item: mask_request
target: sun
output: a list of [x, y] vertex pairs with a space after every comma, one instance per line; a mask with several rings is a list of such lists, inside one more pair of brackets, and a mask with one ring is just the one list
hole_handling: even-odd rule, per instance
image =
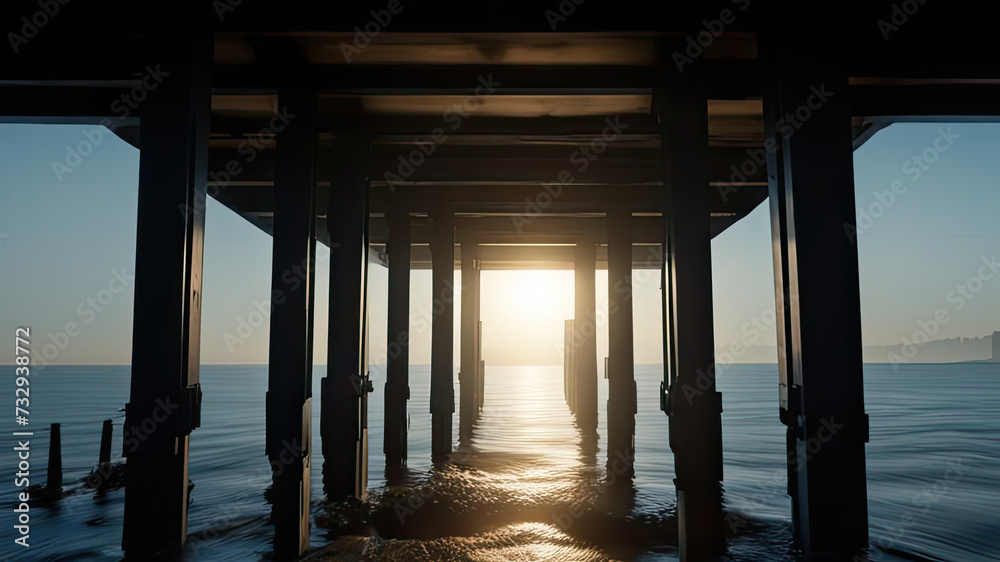
[[560, 300], [565, 297], [566, 290], [572, 295], [573, 286], [566, 287], [563, 279], [557, 279], [554, 271], [517, 271], [510, 272], [511, 278], [507, 296], [513, 308], [524, 316], [539, 317], [547, 316], [553, 312]]

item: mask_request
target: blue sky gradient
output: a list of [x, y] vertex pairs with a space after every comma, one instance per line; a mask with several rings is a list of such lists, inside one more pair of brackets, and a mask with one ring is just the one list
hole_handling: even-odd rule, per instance
[[[0, 125], [0, 288], [0, 329], [12, 335], [16, 326], [31, 325], [36, 348], [52, 343], [50, 362], [68, 364], [126, 364], [130, 362], [138, 164], [138, 150], [107, 133], [93, 151], [61, 177], [53, 169], [53, 162], [65, 163], [68, 149], [93, 135], [94, 126]], [[1000, 328], [1000, 278], [988, 266], [1000, 251], [1000, 194], [995, 156], [1000, 153], [1000, 124], [897, 124], [878, 133], [855, 153], [856, 195], [861, 214], [858, 233], [864, 339], [865, 345], [897, 345], [943, 308], [949, 316], [934, 338], [983, 336]], [[266, 363], [268, 326], [258, 305], [269, 296], [271, 238], [221, 205], [210, 200], [206, 220], [202, 357], [205, 363]], [[563, 319], [572, 316], [572, 272], [538, 274], [484, 272], [483, 315], [486, 359], [494, 363], [558, 363]], [[766, 202], [713, 241], [716, 344], [720, 349], [738, 341], [743, 345], [774, 346], [773, 285], [768, 211]], [[635, 272], [636, 363], [661, 362], [659, 280], [656, 272]], [[378, 359], [385, 339], [386, 269], [374, 266], [370, 275], [371, 356]], [[322, 248], [318, 255], [316, 363], [325, 363], [329, 252]], [[430, 272], [416, 270], [412, 275], [411, 314], [415, 319], [430, 307]], [[412, 333], [411, 363], [429, 362], [430, 330]], [[598, 272], [598, 302], [606, 305], [606, 272]], [[13, 346], [1, 346], [0, 363], [12, 363]], [[599, 355], [606, 353], [606, 331], [599, 331]]]

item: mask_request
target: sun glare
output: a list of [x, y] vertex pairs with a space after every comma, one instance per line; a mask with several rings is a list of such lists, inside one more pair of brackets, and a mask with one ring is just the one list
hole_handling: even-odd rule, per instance
[[558, 278], [560, 272], [548, 271], [519, 271], [510, 273], [512, 278], [508, 287], [509, 294], [504, 296], [509, 300], [512, 307], [522, 315], [534, 317], [543, 317], [549, 315], [555, 310], [559, 300], [567, 297], [572, 298], [572, 294], [564, 295], [565, 289], [563, 280]]

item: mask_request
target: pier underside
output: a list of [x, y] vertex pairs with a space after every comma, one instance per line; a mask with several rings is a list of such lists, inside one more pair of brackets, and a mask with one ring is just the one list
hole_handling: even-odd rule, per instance
[[[777, 418], [788, 427], [788, 479], [796, 541], [808, 555], [845, 557], [868, 544], [864, 446], [868, 433], [862, 388], [860, 304], [856, 239], [852, 151], [889, 123], [920, 120], [997, 120], [1000, 68], [990, 49], [977, 49], [967, 35], [940, 43], [952, 17], [965, 30], [971, 15], [930, 5], [888, 31], [876, 23], [895, 14], [891, 2], [869, 2], [853, 11], [832, 6], [821, 20], [794, 2], [670, 4], [660, 16], [590, 0], [522, 13], [510, 6], [469, 5], [459, 21], [444, 8], [397, 3], [275, 10], [272, 3], [213, 2], [196, 9], [169, 7], [157, 22], [140, 21], [125, 2], [99, 13], [71, 3], [0, 65], [0, 122], [101, 124], [141, 150], [133, 371], [127, 428], [151, 416], [158, 399], [182, 404], [180, 413], [128, 457], [124, 549], [135, 557], [184, 548], [186, 528], [188, 442], [200, 422], [199, 351], [205, 198], [212, 197], [275, 239], [266, 453], [274, 474], [274, 555], [293, 560], [309, 547], [310, 410], [322, 408], [324, 492], [335, 499], [365, 497], [369, 340], [389, 342], [385, 411], [384, 450], [390, 480], [405, 468], [407, 454], [409, 271], [431, 269], [435, 302], [430, 405], [435, 460], [445, 462], [454, 445], [452, 415], [465, 435], [484, 402], [478, 272], [490, 269], [575, 269], [576, 317], [568, 326], [567, 399], [582, 429], [596, 431], [597, 408], [606, 406], [608, 468], [631, 467], [634, 457], [636, 394], [632, 353], [631, 270], [662, 271], [665, 370], [660, 400], [670, 425], [669, 448], [675, 457], [681, 559], [711, 559], [725, 548], [722, 488], [721, 395], [715, 390], [711, 240], [767, 201], [772, 224], [780, 374]], [[330, 353], [321, 399], [311, 397], [315, 243], [331, 248]], [[595, 307], [594, 269], [609, 270], [608, 404], [597, 404], [596, 327], [587, 325]], [[389, 333], [368, 334], [365, 300], [368, 267], [389, 268]], [[454, 396], [454, 270], [461, 270], [459, 397]], [[843, 429], [817, 452], [809, 446], [834, 415]], [[296, 271], [303, 281], [289, 287], [287, 272]]]

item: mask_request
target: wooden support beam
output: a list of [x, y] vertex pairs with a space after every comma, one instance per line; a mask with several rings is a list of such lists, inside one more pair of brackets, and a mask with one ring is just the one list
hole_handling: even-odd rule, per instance
[[[788, 25], [804, 14], [798, 4], [781, 2], [768, 21], [769, 26], [760, 38], [774, 86], [768, 95], [770, 112], [783, 114], [811, 104], [812, 114], [793, 135], [770, 132], [783, 154], [769, 173], [774, 175], [772, 218], [774, 238], [776, 290], [788, 312], [782, 317], [784, 357], [778, 359], [786, 371], [787, 397], [785, 420], [790, 426], [789, 445], [794, 445], [794, 454], [788, 461], [796, 536], [807, 556], [845, 559], [867, 546], [868, 524], [865, 454], [869, 423], [864, 408], [858, 249], [852, 232], [856, 217], [848, 70], [842, 53], [843, 35], [826, 30], [805, 30]], [[841, 9], [827, 15], [841, 24], [850, 17]], [[817, 104], [817, 84], [831, 93]]]
[[577, 423], [582, 431], [592, 432], [597, 430], [598, 412], [597, 325], [596, 300], [596, 269], [597, 245], [592, 241], [577, 243], [575, 250], [575, 319], [571, 345], [574, 356], [576, 407]]
[[[624, 200], [635, 214], [661, 214], [663, 207], [663, 189], [658, 185], [603, 186], [593, 185], [564, 185], [557, 198], [552, 196], [553, 185], [531, 185], [469, 186], [407, 186], [396, 191], [413, 199], [414, 213], [428, 213], [439, 204], [453, 202], [457, 207], [455, 211], [466, 214], [503, 215], [492, 217], [457, 217], [463, 224], [471, 227], [458, 231], [457, 236], [476, 236], [477, 224], [486, 224], [486, 231], [495, 226], [495, 232], [486, 234], [497, 239], [489, 243], [575, 243], [575, 239], [559, 239], [558, 229], [548, 230], [548, 226], [567, 224], [569, 229], [584, 228], [586, 224], [573, 225], [573, 221], [594, 219], [606, 212], [611, 204]], [[746, 185], [735, 190], [708, 185], [714, 236], [754, 209], [767, 198], [767, 185]], [[210, 188], [210, 194], [231, 209], [243, 215], [270, 234], [269, 221], [273, 208], [273, 188], [269, 186], [230, 186], [222, 189]], [[370, 192], [370, 211], [374, 220], [389, 211], [393, 192], [389, 187], [373, 187]], [[651, 232], [650, 218], [638, 216], [634, 220], [636, 242], [659, 243], [662, 237]], [[414, 221], [414, 243], [427, 243], [426, 226], [419, 221]], [[376, 224], [372, 228], [372, 241], [384, 242], [385, 226]], [[554, 217], [555, 214], [595, 215], [590, 217]], [[592, 234], [604, 241], [603, 227]], [[324, 209], [326, 204], [324, 194], [317, 203]]]
[[460, 434], [464, 437], [471, 435], [472, 426], [478, 417], [480, 405], [480, 344], [479, 340], [480, 304], [480, 263], [478, 257], [478, 246], [474, 243], [462, 242], [461, 247], [461, 278], [462, 282], [460, 360]]
[[564, 362], [563, 366], [564, 374], [564, 398], [571, 413], [576, 414], [576, 401], [577, 397], [576, 386], [576, 378], [577, 372], [575, 366], [575, 354], [576, 350], [574, 343], [575, 327], [574, 329], [575, 319], [566, 319], [564, 322]]
[[453, 353], [455, 251], [454, 234], [454, 215], [450, 210], [442, 209], [431, 216], [432, 226], [431, 252], [432, 256], [432, 332], [430, 410], [432, 417], [432, 455], [439, 458], [452, 453], [452, 417], [455, 410], [454, 390]]
[[[172, 78], [147, 92], [143, 105], [142, 140], [140, 155], [137, 219], [134, 322], [131, 388], [126, 410], [125, 431], [144, 436], [143, 440], [126, 440], [124, 455], [128, 458], [129, 476], [125, 491], [125, 513], [122, 545], [129, 557], [146, 558], [183, 547], [187, 538], [188, 474], [189, 436], [200, 423], [200, 392], [199, 377], [203, 249], [208, 148], [208, 119], [210, 100], [211, 35], [196, 33], [192, 38], [163, 37], [154, 58]], [[165, 420], [150, 426], [150, 420]]]
[[370, 145], [367, 139], [349, 137], [335, 145], [331, 158], [336, 164], [331, 183], [326, 225], [329, 232], [330, 258], [328, 374], [322, 379], [320, 428], [324, 455], [323, 476], [324, 490], [328, 499], [337, 500], [347, 497], [364, 498], [367, 486], [367, 455], [368, 443], [367, 410], [371, 382], [368, 376], [367, 347], [367, 315], [366, 302], [368, 255], [368, 190], [367, 179]]
[[50, 491], [61, 490], [63, 481], [62, 468], [61, 439], [61, 426], [58, 422], [50, 424], [49, 443], [45, 488]]
[[[789, 385], [792, 374], [795, 370], [791, 326], [788, 226], [785, 161], [787, 150], [781, 135], [776, 129], [776, 123], [782, 118], [778, 84], [779, 77], [778, 66], [773, 63], [765, 65], [766, 87], [763, 103], [766, 139], [770, 139], [775, 149], [768, 151], [767, 165], [769, 189], [768, 198], [770, 221], [773, 269], [775, 288], [775, 322], [777, 345], [778, 377], [778, 403], [779, 419], [785, 426], [785, 456], [787, 468], [787, 493], [794, 498], [798, 495], [798, 472], [790, 462], [797, 457], [797, 421], [789, 412]], [[791, 501], [793, 540], [801, 545], [799, 534], [800, 522], [799, 501]], [[774, 61], [773, 50], [776, 46], [766, 35], [758, 38], [760, 54], [769, 61]]]
[[[349, 91], [367, 93], [405, 92], [418, 93], [430, 92], [457, 95], [483, 95], [486, 83], [492, 86], [491, 94], [557, 95], [566, 93], [595, 94], [617, 93], [648, 94], [656, 85], [655, 74], [649, 66], [636, 65], [578, 64], [421, 64], [415, 65], [313, 64], [308, 67], [300, 78], [324, 92]], [[715, 71], [711, 73], [710, 92], [714, 99], [746, 99], [760, 95], [761, 86], [755, 60], [708, 60], [699, 62]], [[217, 65], [213, 79], [219, 92], [245, 92], [266, 93], [275, 91], [279, 84], [280, 66]]]
[[685, 84], [665, 91], [659, 109], [663, 135], [662, 140], [666, 198], [664, 211], [669, 249], [670, 294], [673, 325], [664, 331], [672, 345], [667, 363], [674, 369], [673, 380], [666, 398], [670, 428], [670, 446], [674, 453], [679, 515], [679, 540], [682, 560], [702, 560], [717, 556], [725, 547], [721, 503], [722, 457], [721, 396], [716, 390], [715, 375], [712, 288], [710, 204], [709, 193], [699, 187], [706, 182], [707, 142], [707, 98], [700, 78], [692, 69]]
[[850, 110], [852, 115], [865, 117], [873, 121], [904, 122], [953, 122], [957, 121], [994, 122], [1000, 121], [1000, 85], [993, 83], [941, 83], [893, 84], [862, 84], [850, 86]]
[[[381, 141], [399, 141], [399, 137], [408, 137], [405, 142], [425, 141], [431, 138], [436, 129], [444, 128], [447, 144], [470, 142], [470, 136], [507, 136], [505, 143], [518, 140], [559, 141], [558, 135], [566, 135], [572, 138], [586, 137], [599, 138], [607, 123], [604, 115], [519, 117], [486, 115], [471, 113], [463, 119], [460, 128], [451, 131], [451, 124], [444, 121], [441, 115], [407, 115], [359, 113], [338, 113], [325, 114], [318, 117], [317, 126], [321, 132], [346, 132], [370, 135]], [[238, 138], [257, 134], [273, 115], [236, 116], [216, 113], [212, 118], [212, 132]], [[623, 140], [635, 135], [650, 135], [656, 132], [656, 124], [647, 114], [629, 113], [617, 116], [627, 133], [622, 136]]]
[[483, 358], [482, 325], [481, 315], [482, 289], [481, 261], [479, 261], [473, 287], [476, 294], [476, 298], [474, 304], [474, 324], [476, 343], [476, 347], [475, 352], [477, 360], [475, 367], [477, 392], [477, 406], [480, 410], [484, 407], [485, 395], [484, 362]]
[[[632, 289], [632, 262], [629, 250], [632, 246], [630, 238], [630, 213], [616, 208], [607, 216], [608, 246], [608, 289], [609, 293], [608, 316], [609, 339], [608, 380], [608, 469], [619, 476], [634, 476], [636, 392], [634, 372]], [[617, 468], [624, 465], [624, 470]]]
[[[481, 270], [536, 270], [540, 269], [571, 270], [575, 269], [575, 249], [573, 245], [548, 246], [500, 245], [496, 246], [480, 246], [479, 251]], [[660, 244], [634, 244], [631, 249], [632, 269], [658, 269], [662, 258], [662, 249]], [[410, 264], [412, 269], [431, 269], [431, 249], [426, 245], [415, 244], [411, 247]], [[597, 269], [607, 269], [608, 250], [606, 246], [597, 246]], [[456, 259], [456, 268], [460, 267], [460, 261]], [[460, 246], [454, 250], [460, 254], [461, 250]], [[374, 247], [374, 251], [379, 252], [382, 248]]]
[[272, 269], [272, 289], [266, 425], [267, 435], [266, 452], [272, 467], [272, 520], [275, 526], [274, 553], [277, 558], [296, 559], [308, 547], [310, 523], [311, 415], [314, 268], [315, 262], [315, 190], [314, 167], [316, 140], [312, 117], [315, 113], [316, 96], [309, 89], [290, 88], [279, 92], [279, 103], [298, 116], [278, 133]]
[[385, 424], [383, 450], [386, 457], [387, 480], [397, 481], [407, 458], [407, 434], [408, 420], [406, 403], [409, 398], [408, 373], [409, 318], [410, 310], [410, 265], [411, 259], [410, 228], [410, 217], [404, 203], [397, 199], [388, 216], [389, 237], [386, 249], [388, 254], [388, 297], [386, 359], [386, 372], [384, 416]]
[[[658, 148], [617, 147], [600, 142], [572, 146], [548, 145], [507, 146], [425, 145], [380, 145], [373, 156], [371, 180], [373, 186], [398, 188], [427, 184], [521, 184], [549, 185], [551, 189], [591, 184], [623, 185], [662, 184], [663, 171], [657, 159], [660, 153]], [[707, 165], [709, 172], [705, 184], [762, 185], [766, 182], [763, 149], [759, 147], [712, 147]], [[274, 150], [266, 148], [256, 152], [252, 161], [237, 147], [217, 147], [212, 149], [211, 168], [213, 180], [219, 178], [228, 186], [272, 181], [274, 176]], [[329, 161], [319, 161], [318, 177], [329, 177], [331, 173]], [[238, 170], [238, 173], [226, 173], [227, 169]], [[758, 152], [759, 164], [754, 158]]]
[[[482, 344], [483, 340], [483, 332], [482, 330], [483, 324], [480, 319], [477, 323], [477, 334], [478, 356], [481, 358], [478, 367], [479, 395], [479, 408], [482, 409], [485, 401], [485, 361], [483, 358]], [[481, 275], [477, 280], [477, 293], [481, 294]], [[1000, 348], [1000, 344], [994, 344], [998, 350]], [[479, 316], [479, 312], [477, 309], [477, 316]], [[996, 334], [994, 337], [996, 342]]]

